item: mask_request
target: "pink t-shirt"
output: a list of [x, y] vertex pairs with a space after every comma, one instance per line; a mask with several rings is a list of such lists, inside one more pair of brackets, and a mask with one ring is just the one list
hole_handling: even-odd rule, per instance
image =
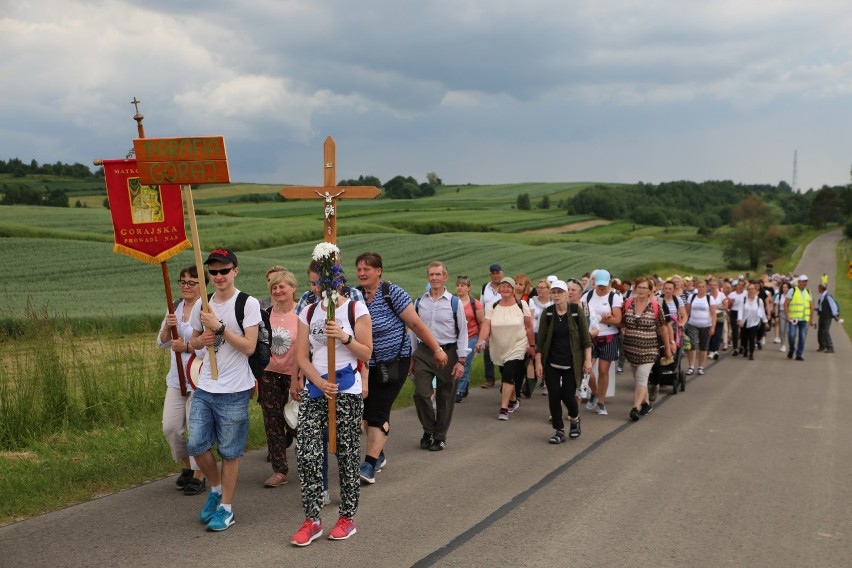
[[278, 311], [273, 307], [270, 314], [271, 336], [271, 354], [270, 361], [265, 370], [286, 375], [292, 375], [294, 370], [297, 330], [298, 332], [298, 317], [293, 309], [285, 314]]

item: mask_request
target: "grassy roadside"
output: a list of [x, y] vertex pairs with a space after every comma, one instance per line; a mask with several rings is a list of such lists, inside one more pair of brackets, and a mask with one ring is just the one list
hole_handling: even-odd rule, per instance
[[[153, 347], [152, 333], [106, 337], [83, 337], [60, 333], [47, 340], [53, 348], [42, 348], [44, 341], [28, 339], [0, 342], [0, 526], [178, 473], [181, 467], [172, 461], [170, 451], [161, 431], [162, 400], [165, 390], [164, 378], [167, 368], [167, 354]], [[262, 413], [258, 404], [253, 401], [250, 405], [250, 428], [247, 450], [264, 448], [266, 444]], [[413, 405], [413, 384], [408, 381], [393, 407], [399, 409]], [[474, 366], [475, 385], [482, 382], [482, 361], [480, 357]], [[46, 320], [32, 324], [44, 333]]]
[[835, 284], [829, 283], [829, 291], [833, 294], [841, 309], [841, 317], [844, 321], [843, 326], [848, 336], [852, 339], [852, 318], [850, 318], [850, 312], [852, 312], [852, 279], [848, 278], [849, 264], [852, 260], [852, 240], [844, 238], [841, 241], [836, 251], [837, 262]]

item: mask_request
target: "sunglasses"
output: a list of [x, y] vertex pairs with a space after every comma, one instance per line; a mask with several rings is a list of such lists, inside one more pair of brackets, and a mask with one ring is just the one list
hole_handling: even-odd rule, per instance
[[208, 269], [208, 271], [211, 275], [215, 276], [220, 275], [226, 275], [230, 273], [235, 267], [227, 267], [229, 268], [217, 269]]
[[194, 287], [198, 285], [200, 283], [197, 281], [179, 280], [179, 285], [182, 287]]
[[582, 283], [578, 280], [573, 278], [568, 278], [570, 279], [566, 280], [566, 283], [573, 283], [582, 287]]

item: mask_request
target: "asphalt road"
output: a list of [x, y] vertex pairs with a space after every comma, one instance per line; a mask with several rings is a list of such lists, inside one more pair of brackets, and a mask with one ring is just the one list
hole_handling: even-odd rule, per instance
[[[356, 524], [359, 532], [346, 542], [320, 540], [301, 550], [287, 543], [303, 519], [295, 469], [288, 486], [266, 490], [261, 485], [270, 472], [263, 450], [252, 452], [243, 459], [235, 505], [236, 525], [222, 533], [207, 533], [196, 517], [205, 497], [186, 497], [174, 490], [174, 476], [0, 528], [0, 566], [377, 566], [650, 566], [847, 567], [852, 565], [852, 385], [849, 369], [852, 345], [840, 325], [832, 327], [836, 354], [816, 353], [815, 331], [810, 333], [804, 362], [790, 361], [770, 342], [753, 362], [728, 356], [710, 365], [706, 375], [690, 379], [684, 394], [662, 396], [652, 414], [636, 423], [627, 421], [633, 383], [628, 374], [620, 376], [607, 418], [583, 411], [583, 436], [556, 447], [546, 443], [551, 433], [545, 399], [536, 392], [507, 422], [497, 422], [498, 392], [477, 389], [457, 408], [445, 452], [419, 451], [420, 428], [413, 408], [394, 413], [387, 464], [374, 485], [363, 488]], [[809, 273], [813, 292], [823, 271], [834, 280], [836, 232], [818, 238], [808, 248], [798, 271]], [[335, 482], [332, 478], [333, 506], [323, 510], [326, 533], [337, 519]]]

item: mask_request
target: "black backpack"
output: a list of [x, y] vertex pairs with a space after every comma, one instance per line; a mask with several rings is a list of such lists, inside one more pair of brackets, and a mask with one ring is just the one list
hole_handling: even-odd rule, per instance
[[[271, 307], [261, 311], [261, 321], [258, 325], [258, 334], [254, 352], [248, 358], [249, 365], [253, 374], [256, 379], [260, 379], [271, 358], [271, 330], [270, 317]], [[244, 332], [243, 324], [246, 301], [250, 296], [244, 292], [240, 291], [237, 296], [235, 303], [235, 315], [240, 329]], [[212, 298], [213, 293], [208, 295], [208, 301]]]

